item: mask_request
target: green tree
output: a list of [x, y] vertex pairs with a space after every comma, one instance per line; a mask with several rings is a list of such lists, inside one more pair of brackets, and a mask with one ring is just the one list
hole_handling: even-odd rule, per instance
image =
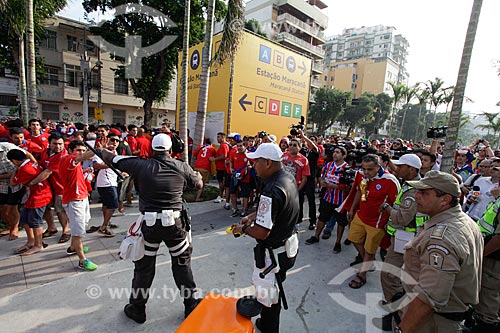
[[[134, 96], [143, 100], [144, 116], [144, 123], [147, 127], [151, 126], [152, 110], [153, 103], [162, 102], [167, 96], [171, 82], [175, 75], [177, 67], [178, 52], [182, 47], [183, 40], [185, 5], [185, 1], [165, 0], [150, 0], [139, 2], [155, 9], [166, 15], [175, 23], [177, 27], [173, 27], [169, 25], [161, 25], [147, 14], [128, 14], [118, 16], [98, 27], [91, 29], [92, 33], [99, 35], [112, 44], [125, 47], [125, 35], [140, 35], [144, 46], [153, 44], [160, 40], [167, 35], [175, 35], [179, 37], [170, 45], [160, 52], [142, 59], [142, 78], [128, 78], [131, 85]], [[206, 17], [204, 7], [207, 2], [199, 0], [190, 0], [190, 14], [189, 39], [190, 45], [200, 41], [204, 37]], [[83, 6], [86, 12], [105, 11], [130, 2], [129, 0], [83, 0]], [[119, 66], [116, 70], [116, 75], [125, 79], [125, 66]], [[217, 9], [223, 7], [216, 4], [216, 17], [220, 18]]]
[[370, 93], [362, 93], [355, 103], [348, 103], [347, 107], [345, 111], [341, 116], [339, 121], [348, 127], [348, 134], [353, 130], [363, 123], [369, 122], [373, 121], [373, 112], [375, 108], [374, 103], [376, 99], [374, 95]]
[[368, 119], [363, 123], [361, 125], [365, 132], [367, 137], [378, 134], [381, 127], [389, 118], [392, 108], [392, 99], [387, 93], [381, 93], [375, 96], [375, 100], [371, 100], [369, 104], [373, 109], [372, 117], [368, 117]]
[[244, 27], [244, 28], [257, 34], [261, 36], [266, 38], [268, 37], [267, 35], [262, 28], [259, 21], [257, 19], [253, 18], [251, 19], [246, 21]]
[[345, 110], [347, 100], [351, 100], [351, 93], [342, 91], [335, 88], [331, 89], [327, 87], [321, 87], [316, 91], [314, 104], [310, 107], [308, 115], [308, 122], [316, 124], [318, 133], [323, 133], [342, 115]]
[[427, 89], [429, 94], [429, 100], [431, 105], [434, 106], [434, 112], [432, 125], [435, 126], [436, 124], [436, 118], [437, 110], [438, 106], [442, 104], [444, 95], [443, 90], [446, 88], [443, 88], [444, 82], [441, 78], [436, 77], [434, 81], [428, 80], [426, 84]]
[[[410, 104], [412, 100], [416, 97], [418, 90], [418, 85], [415, 85], [411, 87], [405, 86], [402, 93], [402, 97], [405, 101], [405, 105], [402, 111], [402, 119], [401, 123], [405, 125], [405, 121], [406, 115], [410, 107]], [[403, 132], [403, 126], [401, 126], [400, 129], [399, 133], [399, 137], [401, 137]], [[410, 137], [405, 137], [408, 138]]]
[[459, 70], [455, 87], [452, 107], [448, 124], [448, 130], [446, 140], [445, 149], [441, 166], [441, 169], [447, 171], [451, 172], [454, 161], [455, 148], [457, 144], [458, 134], [461, 124], [461, 114], [463, 103], [465, 90], [472, 53], [482, 5], [483, 0], [474, 0], [472, 7], [461, 59]]

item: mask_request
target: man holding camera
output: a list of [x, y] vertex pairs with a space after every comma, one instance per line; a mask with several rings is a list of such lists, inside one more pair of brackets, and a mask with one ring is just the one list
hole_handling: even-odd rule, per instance
[[308, 201], [309, 213], [309, 221], [310, 225], [308, 229], [313, 230], [316, 225], [316, 207], [315, 184], [315, 179], [316, 173], [317, 163], [319, 156], [319, 149], [315, 142], [316, 138], [312, 136], [309, 138], [304, 134], [302, 130], [298, 130], [299, 136], [305, 144], [300, 150], [300, 154], [301, 154], [307, 158], [309, 166], [310, 174], [307, 178], [305, 186], [299, 194], [300, 206], [300, 221], [303, 216], [303, 212], [304, 196], [306, 196]]
[[346, 212], [340, 213], [336, 210], [342, 203], [350, 185], [341, 183], [341, 178], [342, 172], [349, 168], [349, 164], [344, 160], [347, 154], [346, 148], [339, 146], [334, 148], [333, 153], [333, 161], [326, 164], [323, 168], [321, 176], [321, 186], [326, 188], [325, 194], [321, 200], [319, 210], [320, 214], [314, 236], [306, 240], [306, 244], [313, 244], [319, 242], [319, 237], [326, 223], [333, 215], [338, 225], [337, 230], [337, 237], [333, 251], [338, 254], [341, 250], [341, 246], [340, 243], [345, 227], [348, 223]]

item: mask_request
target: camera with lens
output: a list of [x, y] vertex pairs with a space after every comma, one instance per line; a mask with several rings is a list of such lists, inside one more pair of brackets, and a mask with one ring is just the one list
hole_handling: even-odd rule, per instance
[[290, 127], [290, 135], [295, 136], [296, 136], [299, 134], [299, 130], [303, 130], [304, 128], [305, 120], [304, 116], [301, 116], [301, 121], [297, 124], [292, 124]]
[[267, 135], [266, 131], [261, 131], [259, 132], [258, 133], [258, 137], [261, 139], [265, 137], [266, 135], [267, 137]]
[[348, 167], [343, 170], [339, 172], [338, 171], [339, 179], [339, 184], [345, 184], [349, 185], [353, 183], [355, 178], [356, 173], [357, 172], [349, 167]]
[[427, 132], [427, 138], [431, 139], [440, 138], [446, 137], [447, 126], [440, 126], [436, 127], [431, 127]]
[[330, 143], [326, 143], [323, 145], [324, 149], [324, 154], [327, 156], [331, 156], [333, 153], [336, 146]]

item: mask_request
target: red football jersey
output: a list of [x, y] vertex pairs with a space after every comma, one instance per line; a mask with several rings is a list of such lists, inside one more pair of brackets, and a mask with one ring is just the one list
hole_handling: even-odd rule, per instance
[[225, 158], [220, 160], [218, 160], [215, 162], [216, 168], [216, 170], [224, 170], [226, 169], [225, 160], [228, 156], [230, 149], [230, 148], [229, 144], [225, 143], [221, 143], [216, 153], [216, 158], [220, 156], [225, 156]]
[[200, 146], [194, 151], [193, 156], [197, 158], [196, 159], [194, 167], [197, 168], [201, 168], [210, 171], [211, 169], [211, 161], [208, 159], [211, 157], [215, 157], [216, 153], [215, 149], [213, 146], [209, 145], [203, 145], [205, 146]]
[[24, 135], [27, 140], [30, 140], [35, 143], [39, 145], [42, 149], [46, 149], [49, 147], [49, 143], [48, 139], [50, 135], [51, 134], [47, 132], [43, 133], [43, 131], [41, 134], [37, 136], [33, 136], [33, 135], [29, 133]]
[[231, 161], [233, 164], [233, 168], [236, 172], [245, 173], [247, 174], [245, 176], [241, 181], [246, 183], [250, 181], [250, 173], [246, 168], [248, 164], [249, 160], [245, 153], [239, 153], [237, 150], [231, 157]]
[[49, 169], [52, 173], [48, 180], [50, 185], [52, 189], [56, 195], [62, 195], [64, 188], [61, 180], [60, 169], [60, 165], [61, 161], [64, 156], [68, 155], [67, 151], [65, 150], [57, 154], [49, 154], [49, 150], [45, 150], [42, 154], [40, 160], [40, 165], [45, 169]]
[[62, 195], [62, 199], [63, 205], [71, 201], [82, 200], [88, 197], [87, 187], [84, 176], [81, 163], [77, 163], [75, 160], [77, 156], [75, 155], [66, 155], [61, 159], [59, 173], [61, 178], [61, 182], [64, 188]]
[[[52, 192], [48, 183], [46, 180], [36, 184], [29, 188], [29, 195], [27, 200], [24, 204], [25, 208], [40, 208], [46, 206], [51, 202], [52, 198]], [[25, 185], [27, 184], [42, 172], [42, 168], [38, 164], [33, 162], [29, 160], [25, 160], [19, 167], [14, 177], [14, 182]]]
[[310, 176], [310, 169], [308, 160], [306, 157], [299, 153], [295, 156], [293, 156], [287, 151], [283, 153], [282, 160], [283, 165], [285, 170], [293, 175], [298, 185], [300, 185], [303, 176]]

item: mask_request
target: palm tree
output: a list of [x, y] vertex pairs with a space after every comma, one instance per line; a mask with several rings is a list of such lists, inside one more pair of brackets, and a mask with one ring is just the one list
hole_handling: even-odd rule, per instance
[[402, 121], [399, 133], [399, 137], [403, 136], [402, 135], [403, 127], [405, 124], [406, 113], [409, 109], [411, 100], [415, 97], [418, 91], [418, 84], [417, 84], [412, 87], [405, 86], [402, 96], [405, 100], [405, 104], [406, 108], [403, 113]]
[[[188, 143], [187, 126], [187, 121], [188, 99], [187, 93], [188, 81], [188, 66], [189, 48], [190, 26], [190, 12], [191, 0], [185, 0], [185, 11], [183, 33], [183, 40], [182, 63], [182, 71], [180, 85], [181, 85], [180, 90], [180, 101], [179, 124], [179, 131], [180, 137], [184, 142]], [[182, 154], [181, 159], [187, 163], [188, 161], [188, 149], [184, 149]]]
[[34, 19], [34, 0], [27, 0], [26, 5], [26, 27], [27, 49], [27, 59], [28, 81], [28, 90], [29, 118], [37, 118], [37, 112], [38, 108], [37, 103], [36, 72], [35, 53]]
[[[418, 119], [417, 128], [415, 134], [414, 142], [418, 142], [417, 141], [420, 137], [419, 132], [420, 134], [420, 123], [422, 107], [424, 107], [426, 111], [427, 107], [427, 102], [429, 97], [429, 93], [427, 89], [420, 89], [420, 84], [418, 84], [419, 88], [417, 92], [416, 97], [417, 98], [419, 102], [419, 106]], [[425, 116], [424, 115], [423, 128], [425, 129], [426, 124], [425, 120]]]
[[428, 80], [426, 84], [428, 92], [429, 92], [429, 97], [431, 105], [434, 106], [434, 113], [433, 117], [432, 126], [435, 126], [436, 120], [437, 107], [441, 104], [443, 103], [443, 89], [444, 81], [440, 78], [435, 77], [435, 81]]
[[465, 40], [456, 85], [455, 85], [453, 102], [450, 117], [448, 124], [448, 129], [445, 149], [441, 166], [441, 170], [450, 171], [453, 165], [453, 162], [460, 124], [461, 114], [464, 97], [464, 95], [472, 53], [482, 5], [483, 0], [474, 0]]
[[389, 132], [389, 137], [392, 137], [393, 120], [394, 120], [396, 113], [397, 115], [396, 108], [397, 106], [403, 97], [403, 91], [406, 85], [402, 84], [398, 84], [394, 82], [389, 82], [390, 87], [391, 86], [393, 94], [393, 105], [392, 116], [390, 121]]
[[491, 128], [491, 125], [494, 121], [495, 119], [498, 115], [498, 113], [481, 112], [480, 116], [484, 116], [487, 120], [487, 124], [483, 125], [477, 125], [476, 128], [488, 129], [488, 135]]
[[200, 89], [199, 94], [194, 137], [193, 142], [193, 151], [198, 146], [203, 144], [203, 139], [205, 135], [206, 111], [207, 110], [210, 72], [210, 69], [213, 62], [216, 61], [215, 66], [221, 65], [227, 60], [232, 59], [239, 45], [243, 30], [242, 26], [233, 22], [244, 22], [244, 6], [242, 0], [230, 0], [228, 3], [228, 9], [224, 25], [223, 35], [219, 49], [211, 63], [211, 58], [212, 42], [215, 0], [209, 0], [207, 11], [207, 22], [205, 36], [203, 57], [202, 58], [202, 69], [200, 81]]

